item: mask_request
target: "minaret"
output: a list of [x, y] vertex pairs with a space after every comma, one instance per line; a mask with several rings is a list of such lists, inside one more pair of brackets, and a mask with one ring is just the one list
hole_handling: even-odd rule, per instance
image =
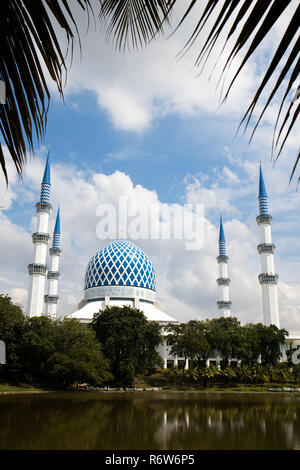
[[268, 198], [264, 182], [261, 165], [260, 167], [259, 192], [258, 201], [259, 199], [259, 216], [256, 218], [260, 233], [260, 243], [257, 248], [261, 259], [261, 273], [258, 277], [260, 283], [262, 287], [263, 313], [264, 324], [267, 326], [274, 323], [279, 329], [279, 316], [278, 303], [277, 288], [278, 276], [275, 272], [274, 261], [274, 256], [275, 246], [272, 242], [271, 229], [272, 218], [268, 211]]
[[57, 312], [57, 304], [59, 297], [57, 294], [58, 288], [58, 280], [60, 276], [59, 270], [60, 252], [61, 254], [60, 245], [60, 212], [59, 208], [58, 208], [55, 226], [53, 234], [53, 238], [52, 247], [50, 250], [51, 266], [47, 276], [48, 280], [48, 293], [45, 297], [45, 314], [50, 316], [55, 319]]
[[230, 280], [227, 273], [227, 264], [229, 259], [226, 255], [226, 244], [223, 226], [222, 217], [221, 215], [220, 219], [219, 240], [219, 256], [217, 257], [217, 261], [219, 265], [219, 278], [217, 279], [217, 283], [220, 288], [220, 299], [217, 303], [218, 309], [222, 311], [224, 317], [229, 317], [232, 303], [229, 299], [229, 290]]
[[30, 317], [43, 315], [44, 310], [44, 297], [45, 283], [47, 272], [46, 258], [47, 256], [47, 247], [50, 236], [48, 232], [48, 227], [49, 217], [52, 207], [49, 202], [51, 185], [50, 180], [50, 169], [49, 152], [48, 154], [41, 188], [40, 201], [36, 204], [37, 220], [36, 231], [32, 236], [34, 247], [34, 262], [28, 265], [28, 269], [30, 280], [27, 307], [26, 313]]

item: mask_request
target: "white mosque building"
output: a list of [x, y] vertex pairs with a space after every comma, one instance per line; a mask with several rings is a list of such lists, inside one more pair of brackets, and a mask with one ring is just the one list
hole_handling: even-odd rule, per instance
[[[82, 324], [87, 324], [92, 321], [94, 313], [102, 310], [107, 306], [128, 306], [142, 310], [148, 321], [154, 321], [165, 327], [169, 323], [180, 323], [170, 316], [159, 303], [156, 296], [156, 281], [155, 270], [149, 258], [143, 251], [130, 241], [123, 239], [110, 242], [101, 249], [91, 258], [86, 269], [83, 299], [68, 317], [78, 319]], [[50, 238], [48, 227], [50, 214], [52, 209], [50, 202], [50, 162], [48, 156], [41, 186], [40, 201], [36, 204], [37, 218], [36, 232], [32, 236], [34, 248], [33, 261], [28, 267], [30, 281], [26, 314], [30, 317], [34, 316], [49, 315], [56, 319], [58, 296], [59, 265], [61, 252], [60, 245], [60, 213], [58, 208], [53, 234], [52, 245], [49, 251], [50, 263], [50, 270], [47, 265], [47, 249]], [[261, 259], [261, 273], [258, 277], [262, 289], [263, 322], [266, 326], [273, 324], [279, 327], [279, 317], [277, 288], [278, 276], [275, 272], [274, 261], [275, 246], [272, 242], [271, 231], [272, 218], [268, 211], [268, 198], [265, 186], [261, 167], [260, 166], [259, 187], [259, 214], [256, 219], [259, 227], [260, 243], [257, 248]], [[220, 296], [217, 305], [219, 312], [225, 317], [229, 317], [231, 313], [231, 302], [229, 296], [229, 288], [230, 282], [227, 271], [228, 257], [226, 253], [226, 244], [222, 218], [221, 216], [219, 232], [219, 255], [217, 259], [219, 266], [219, 276], [217, 280]], [[165, 342], [158, 348], [165, 368], [171, 365], [177, 366], [184, 358], [172, 357]], [[290, 334], [286, 341], [300, 343], [300, 335]], [[188, 360], [184, 366], [188, 368]], [[215, 361], [212, 357], [208, 362]]]

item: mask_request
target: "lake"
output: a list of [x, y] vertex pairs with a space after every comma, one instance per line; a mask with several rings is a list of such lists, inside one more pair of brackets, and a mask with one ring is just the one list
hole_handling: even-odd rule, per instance
[[251, 393], [159, 392], [109, 392], [99, 393], [82, 392], [72, 393], [28, 394], [0, 395], [0, 450], [31, 449], [55, 450], [60, 449], [88, 449], [107, 450], [111, 449], [150, 450], [239, 449], [264, 449], [273, 450], [300, 449], [300, 393]]

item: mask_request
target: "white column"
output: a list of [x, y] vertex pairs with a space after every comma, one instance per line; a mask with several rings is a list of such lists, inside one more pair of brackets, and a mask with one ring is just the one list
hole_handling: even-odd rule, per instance
[[217, 302], [218, 308], [222, 313], [223, 317], [229, 317], [231, 314], [231, 303], [229, 295], [229, 290], [230, 280], [228, 277], [228, 272], [227, 268], [228, 256], [221, 255], [216, 258], [219, 264], [219, 278], [217, 279], [217, 283], [219, 287], [219, 301]]
[[221, 215], [220, 219], [219, 242], [219, 256], [217, 257], [217, 261], [219, 265], [219, 278], [217, 279], [217, 283], [219, 287], [219, 291], [220, 299], [217, 303], [218, 308], [222, 313], [224, 317], [229, 317], [231, 308], [231, 302], [229, 298], [229, 291], [230, 279], [228, 278], [227, 265], [229, 259], [226, 253], [226, 244], [223, 226], [222, 217]]
[[277, 291], [278, 276], [275, 272], [274, 257], [275, 246], [272, 242], [271, 228], [272, 218], [268, 210], [268, 198], [261, 166], [260, 166], [259, 189], [258, 202], [259, 200], [259, 215], [256, 220], [259, 227], [260, 243], [257, 248], [260, 255], [261, 265], [261, 273], [258, 277], [262, 288], [263, 312], [264, 324], [268, 326], [272, 324], [279, 328], [279, 315]]
[[45, 314], [51, 316], [51, 318], [55, 319], [57, 314], [57, 303], [59, 298], [57, 294], [58, 294], [58, 280], [60, 276], [59, 269], [60, 254], [61, 250], [60, 249], [50, 248], [51, 265], [50, 270], [48, 273], [48, 293], [45, 297]]
[[32, 235], [34, 247], [33, 259], [33, 263], [28, 266], [29, 277], [30, 276], [28, 297], [26, 313], [30, 317], [43, 315], [44, 310], [44, 300], [45, 284], [47, 272], [47, 267], [46, 263], [48, 242], [50, 237], [48, 233], [48, 227], [49, 217], [51, 209], [51, 205], [47, 203], [36, 203], [37, 215], [37, 219], [36, 232]]
[[272, 217], [269, 215], [261, 215], [257, 217], [257, 222], [259, 226], [260, 239], [260, 243], [257, 248], [260, 255], [261, 269], [261, 273], [258, 278], [262, 288], [263, 318], [264, 324], [268, 326], [273, 324], [279, 328], [279, 316], [278, 299], [277, 288], [278, 276], [275, 272], [274, 253], [276, 247], [272, 244], [271, 229], [271, 225]]

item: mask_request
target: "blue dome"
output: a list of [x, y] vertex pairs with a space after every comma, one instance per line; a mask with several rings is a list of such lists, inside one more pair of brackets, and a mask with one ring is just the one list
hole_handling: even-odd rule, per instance
[[97, 252], [90, 261], [87, 267], [85, 278], [85, 289], [101, 286], [131, 286], [147, 288], [155, 291], [155, 271], [150, 260], [143, 251], [128, 240], [117, 240], [110, 243]]

